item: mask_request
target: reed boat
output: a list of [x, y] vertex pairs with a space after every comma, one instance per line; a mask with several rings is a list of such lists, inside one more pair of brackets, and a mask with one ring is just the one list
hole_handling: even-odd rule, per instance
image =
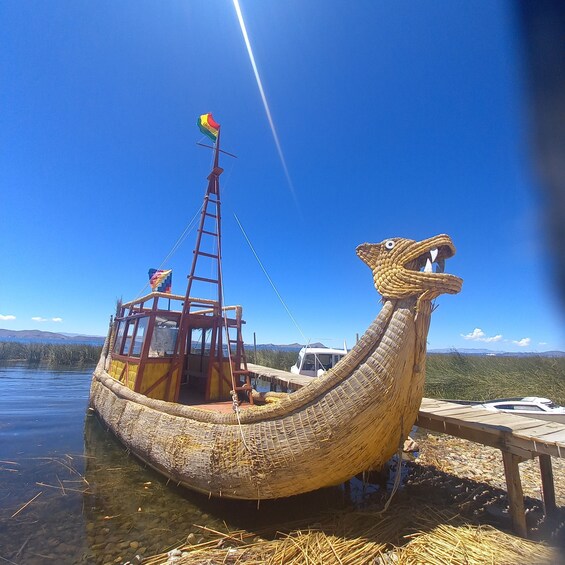
[[[185, 295], [177, 295], [154, 288], [148, 295], [118, 306], [92, 380], [89, 406], [132, 454], [174, 482], [211, 496], [250, 500], [273, 499], [295, 495], [344, 482], [360, 472], [383, 465], [403, 443], [415, 421], [422, 398], [425, 375], [426, 342], [434, 298], [443, 293], [455, 294], [461, 290], [461, 278], [442, 272], [444, 263], [456, 251], [448, 235], [439, 235], [419, 242], [402, 238], [391, 238], [377, 244], [366, 243], [357, 247], [357, 255], [371, 268], [375, 286], [382, 298], [382, 309], [353, 349], [331, 369], [296, 392], [258, 394], [252, 389], [242, 334], [242, 307], [223, 305], [221, 272], [220, 177], [220, 128], [209, 113], [200, 119], [201, 129], [211, 126], [215, 162], [209, 176]], [[195, 297], [196, 283], [207, 283], [217, 289], [217, 298], [210, 300]], [[199, 266], [204, 258], [216, 265], [216, 276], [203, 277]], [[206, 238], [214, 244], [206, 249]]]

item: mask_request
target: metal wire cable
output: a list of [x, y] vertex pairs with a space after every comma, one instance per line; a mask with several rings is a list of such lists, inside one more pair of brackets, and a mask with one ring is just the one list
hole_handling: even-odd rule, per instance
[[305, 342], [309, 342], [298, 323], [292, 314], [275, 285], [264, 266], [254, 248], [241, 223], [239, 219], [234, 212], [234, 216], [247, 242], [259, 265], [260, 266], [284, 308]]

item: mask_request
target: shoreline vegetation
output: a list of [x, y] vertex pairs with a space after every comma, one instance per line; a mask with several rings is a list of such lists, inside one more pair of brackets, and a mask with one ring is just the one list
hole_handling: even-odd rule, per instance
[[[497, 398], [521, 396], [540, 396], [549, 398], [558, 404], [565, 405], [565, 357], [544, 357], [540, 356], [502, 357], [463, 354], [455, 350], [450, 353], [433, 353], [427, 355], [426, 382], [424, 396], [431, 398], [485, 401]], [[86, 344], [55, 344], [36, 342], [0, 342], [0, 362], [18, 362], [33, 365], [43, 365], [49, 368], [75, 367], [82, 368], [97, 365], [102, 346]], [[247, 362], [288, 371], [297, 359], [297, 352], [263, 349], [255, 351], [247, 350]]]
[[101, 351], [101, 346], [84, 344], [55, 344], [36, 342], [4, 342], [0, 341], [0, 363], [7, 362], [17, 362], [26, 363], [30, 365], [43, 365], [49, 368], [66, 367], [71, 367], [82, 368], [89, 365], [95, 366], [98, 361]]
[[[426, 380], [424, 394], [428, 398], [486, 401], [498, 398], [524, 396], [539, 396], [549, 398], [560, 405], [565, 405], [565, 357], [547, 357], [535, 355], [530, 356], [510, 357], [463, 354], [455, 350], [450, 353], [428, 353], [426, 360]], [[297, 352], [292, 352], [273, 350], [258, 350], [255, 358], [254, 352], [247, 352], [248, 362], [288, 371], [297, 359]]]

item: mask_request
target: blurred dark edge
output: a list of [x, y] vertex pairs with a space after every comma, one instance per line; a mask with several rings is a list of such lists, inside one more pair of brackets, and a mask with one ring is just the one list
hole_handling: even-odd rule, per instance
[[561, 306], [565, 312], [565, 0], [516, 0], [520, 31], [523, 42], [523, 50], [529, 99], [531, 139], [534, 168], [543, 197], [547, 241], [550, 246], [548, 255], [552, 261], [552, 269]]

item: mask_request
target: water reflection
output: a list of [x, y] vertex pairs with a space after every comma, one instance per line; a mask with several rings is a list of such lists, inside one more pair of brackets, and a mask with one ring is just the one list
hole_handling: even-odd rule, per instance
[[[333, 510], [350, 505], [352, 499], [360, 500], [362, 484], [357, 480], [347, 488], [339, 487], [327, 489], [289, 499], [256, 502], [214, 499], [173, 485], [132, 457], [128, 457], [121, 446], [110, 433], [105, 431], [94, 416], [86, 418], [85, 430], [86, 478], [90, 486], [84, 498], [87, 539], [92, 557], [104, 555], [105, 561], [159, 553], [185, 542], [188, 536], [196, 543], [208, 540], [209, 532], [199, 526], [220, 531], [243, 529], [255, 531], [273, 527], [273, 534], [277, 525], [319, 515], [323, 510]], [[372, 491], [367, 487], [364, 494], [369, 497]]]
[[172, 484], [128, 454], [112, 434], [105, 430], [94, 416], [85, 416], [91, 371], [49, 371], [24, 367], [0, 368], [0, 562], [36, 565], [47, 563], [122, 563], [135, 557], [160, 553], [186, 541], [188, 536], [193, 543], [206, 541], [212, 534], [204, 528], [221, 531], [243, 529], [255, 532], [286, 523], [318, 516], [321, 512], [343, 508], [355, 500], [357, 506], [371, 499], [371, 489], [363, 490], [359, 481], [353, 481], [349, 488], [337, 487], [284, 500], [252, 502], [211, 499]]

